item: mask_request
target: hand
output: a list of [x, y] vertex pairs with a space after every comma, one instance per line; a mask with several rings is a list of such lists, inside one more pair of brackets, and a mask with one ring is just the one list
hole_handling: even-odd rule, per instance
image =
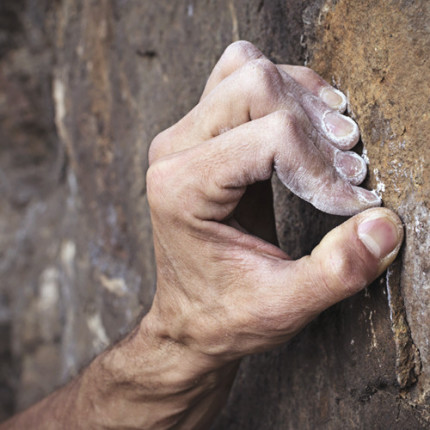
[[403, 236], [400, 220], [389, 210], [373, 209], [360, 213], [329, 233], [310, 255], [293, 262], [277, 247], [269, 180], [274, 171], [289, 189], [321, 210], [336, 214], [351, 215], [380, 204], [376, 195], [357, 186], [366, 176], [366, 166], [360, 157], [348, 151], [359, 139], [358, 127], [352, 120], [339, 114], [347, 106], [344, 96], [307, 68], [273, 65], [250, 43], [238, 42], [229, 47], [213, 71], [199, 104], [179, 122], [158, 136], [151, 145], [147, 189], [151, 210], [157, 266], [157, 290], [151, 310], [128, 337], [102, 354], [74, 381], [3, 425], [3, 429], [35, 428], [75, 428], [204, 429], [225, 402], [241, 356], [267, 349], [286, 341], [325, 308], [362, 289], [383, 272], [396, 256]]
[[[215, 366], [240, 358], [244, 355], [268, 349], [288, 340], [324, 309], [362, 289], [383, 272], [396, 255], [402, 239], [401, 222], [389, 210], [375, 209], [360, 214], [329, 233], [311, 255], [292, 262], [280, 249], [254, 234], [274, 242], [273, 218], [258, 219], [253, 215], [261, 212], [273, 170], [288, 188], [323, 211], [336, 214], [351, 215], [381, 203], [374, 194], [357, 186], [366, 176], [366, 165], [360, 157], [348, 150], [357, 143], [359, 136], [357, 124], [337, 111], [345, 108], [345, 98], [310, 70], [302, 67], [276, 66], [268, 60], [251, 44], [239, 41], [229, 47], [213, 71], [199, 104], [179, 122], [155, 138], [150, 149], [150, 167], [147, 178], [148, 196], [151, 207], [157, 265], [157, 290], [151, 315], [160, 334], [198, 353]], [[248, 203], [246, 211], [240, 205], [241, 199]], [[269, 215], [270, 208], [262, 211]]]

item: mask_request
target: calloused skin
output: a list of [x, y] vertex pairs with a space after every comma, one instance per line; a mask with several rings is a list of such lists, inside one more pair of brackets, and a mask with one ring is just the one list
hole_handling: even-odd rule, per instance
[[[147, 175], [147, 193], [151, 209], [157, 267], [157, 289], [152, 308], [128, 337], [99, 356], [71, 383], [4, 424], [0, 429], [69, 429], [206, 429], [225, 402], [241, 358], [246, 355], [270, 349], [288, 340], [326, 308], [364, 288], [386, 269], [396, 256], [403, 238], [402, 224], [393, 212], [378, 207], [381, 201], [372, 193], [358, 186], [366, 175], [366, 164], [349, 150], [358, 142], [359, 134], [357, 124], [341, 115], [347, 104], [344, 96], [308, 68], [274, 64], [249, 42], [236, 42], [227, 48], [211, 75], [198, 105], [179, 122], [155, 138], [150, 147], [150, 165]], [[287, 188], [329, 214], [356, 215], [330, 232], [309, 255], [294, 261], [277, 246], [271, 198], [270, 179], [274, 171]]]

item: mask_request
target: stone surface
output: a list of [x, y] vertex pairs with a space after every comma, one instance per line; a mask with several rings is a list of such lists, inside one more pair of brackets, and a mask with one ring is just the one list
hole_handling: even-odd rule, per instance
[[[64, 161], [62, 146], [58, 144], [53, 121], [53, 107], [51, 91], [53, 50], [49, 48], [48, 36], [51, 26], [52, 12], [45, 1], [2, 0], [0, 4], [0, 318], [1, 336], [0, 419], [10, 414], [19, 400], [20, 375], [26, 376], [21, 366], [27, 355], [32, 356], [42, 346], [38, 340], [35, 344], [35, 331], [29, 323], [31, 319], [37, 320], [40, 314], [34, 312], [33, 300], [38, 277], [55, 248], [57, 219], [63, 212], [56, 210], [53, 225], [48, 225], [51, 192], [61, 196], [61, 174]], [[47, 381], [44, 394], [51, 390], [56, 376], [51, 372], [43, 378]], [[29, 330], [24, 334], [22, 329], [25, 324]], [[48, 344], [54, 345], [52, 337]]]
[[[141, 2], [137, 0], [63, 0], [55, 2], [26, 0], [0, 2], [0, 211], [0, 340], [0, 403], [5, 405], [0, 417], [29, 405], [77, 373], [97, 353], [127, 331], [142, 312], [149, 310], [155, 286], [150, 220], [145, 190], [148, 144], [157, 133], [182, 117], [198, 100], [209, 72], [228, 43], [241, 38], [255, 42], [273, 61], [300, 64], [306, 61], [350, 96], [350, 113], [361, 127], [370, 172], [367, 185], [380, 191], [386, 205], [399, 211], [406, 223], [407, 237], [401, 262], [363, 293], [326, 311], [289, 344], [271, 352], [244, 359], [230, 399], [213, 429], [316, 429], [371, 428], [416, 429], [428, 427], [427, 396], [430, 384], [426, 327], [428, 323], [428, 144], [428, 89], [429, 11], [426, 2], [326, 0], [250, 0], [190, 0]], [[344, 219], [323, 214], [284, 190], [274, 178], [277, 228], [281, 246], [295, 258], [308, 253], [325, 233]]]
[[428, 233], [430, 226], [429, 188], [430, 172], [430, 152], [427, 137], [430, 133], [429, 110], [430, 106], [428, 78], [430, 74], [430, 66], [427, 60], [430, 41], [430, 5], [427, 1], [407, 2], [393, 1], [385, 2], [363, 1], [352, 6], [347, 0], [325, 4], [321, 18], [322, 24], [314, 29], [315, 40], [313, 44], [311, 65], [328, 79], [336, 83], [350, 97], [350, 113], [358, 122], [362, 131], [363, 150], [369, 161], [369, 174], [368, 186], [379, 192], [386, 206], [398, 212], [405, 223], [406, 241], [403, 251], [401, 266], [390, 270], [388, 279], [389, 305], [393, 323], [393, 333], [397, 348], [397, 379], [402, 389], [416, 384], [403, 395], [422, 412], [422, 418], [429, 419], [430, 362], [428, 328], [430, 323], [429, 266], [430, 244]]

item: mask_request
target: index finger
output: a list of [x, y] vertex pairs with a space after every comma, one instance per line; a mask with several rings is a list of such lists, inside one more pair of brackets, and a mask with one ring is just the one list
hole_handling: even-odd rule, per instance
[[[258, 59], [266, 58], [262, 52], [255, 46], [249, 42], [245, 41], [237, 41], [228, 46], [218, 61], [209, 77], [202, 95], [201, 100], [205, 98], [219, 83], [239, 69], [248, 62]], [[314, 95], [321, 98], [323, 102], [333, 109], [341, 112], [345, 111], [347, 104], [346, 96], [340, 91], [333, 87], [314, 71], [307, 67], [301, 66], [282, 64], [276, 66], [289, 75], [304, 88]]]

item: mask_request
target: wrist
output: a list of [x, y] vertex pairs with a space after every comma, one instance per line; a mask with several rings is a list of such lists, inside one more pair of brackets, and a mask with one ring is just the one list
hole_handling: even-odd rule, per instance
[[[109, 427], [152, 428], [169, 428], [179, 422], [193, 423], [199, 429], [199, 405], [210, 400], [210, 404], [205, 406], [206, 411], [212, 408], [215, 414], [223, 404], [228, 394], [238, 366], [238, 361], [216, 366], [213, 360], [166, 336], [154, 313], [150, 313], [141, 322], [132, 333], [115, 346], [98, 357], [94, 361], [81, 377], [80, 386], [79, 404], [84, 416], [92, 423], [85, 422], [87, 428]], [[206, 413], [205, 420], [210, 419], [211, 415]]]

